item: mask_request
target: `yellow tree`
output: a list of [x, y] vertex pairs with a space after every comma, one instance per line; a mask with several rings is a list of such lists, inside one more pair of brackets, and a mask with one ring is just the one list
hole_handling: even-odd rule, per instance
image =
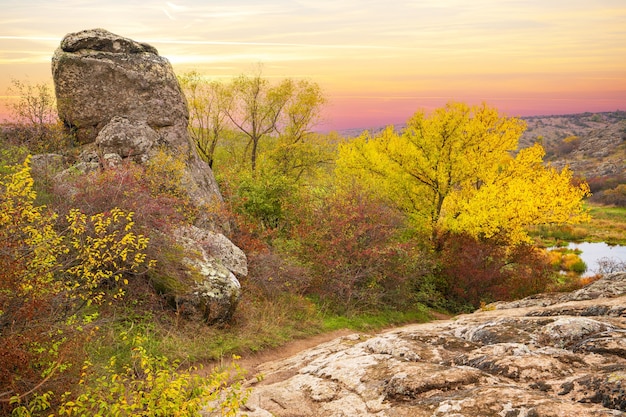
[[466, 193], [456, 192], [454, 202], [450, 204], [451, 210], [455, 215], [447, 218], [446, 228], [455, 231], [461, 231], [478, 238], [491, 238], [497, 236], [505, 236], [510, 243], [529, 241], [527, 226], [541, 224], [561, 224], [581, 222], [587, 220], [587, 213], [583, 210], [582, 200], [590, 193], [587, 183], [573, 184], [572, 173], [568, 168], [559, 171], [543, 164], [544, 150], [540, 145], [536, 144], [529, 148], [522, 149], [515, 158], [511, 158], [478, 188]]
[[278, 127], [279, 135], [275, 144], [268, 154], [268, 158], [273, 168], [282, 175], [298, 180], [304, 173], [313, 171], [322, 164], [331, 162], [332, 158], [329, 145], [325, 137], [310, 131], [321, 118], [321, 108], [327, 102], [318, 84], [307, 80], [292, 81], [292, 94], [285, 107]]
[[[358, 177], [389, 197], [412, 218], [417, 227], [430, 235], [433, 243], [441, 230], [478, 231], [476, 213], [479, 209], [492, 210], [487, 206], [483, 206], [474, 198], [480, 198], [487, 204], [487, 197], [503, 202], [504, 194], [497, 186], [509, 182], [509, 197], [513, 198], [513, 187], [523, 187], [529, 194], [515, 197], [532, 201], [531, 191], [541, 184], [543, 191], [559, 198], [544, 202], [542, 211], [536, 210], [532, 216], [519, 212], [516, 221], [521, 226], [556, 221], [571, 222], [581, 219], [581, 197], [587, 194], [583, 185], [574, 192], [570, 186], [565, 186], [565, 180], [571, 178], [571, 174], [546, 173], [536, 150], [532, 153], [523, 152], [519, 158], [511, 159], [511, 152], [517, 148], [519, 138], [525, 129], [523, 120], [501, 116], [496, 109], [483, 105], [471, 107], [462, 103], [450, 103], [427, 116], [424, 112], [417, 112], [408, 122], [403, 132], [399, 133], [389, 127], [375, 138], [367, 134], [341, 146], [338, 161], [339, 174]], [[554, 211], [558, 211], [556, 205], [569, 212], [569, 216], [548, 216]], [[514, 234], [501, 222], [500, 232]], [[559, 181], [552, 182], [543, 180], [558, 177]], [[482, 221], [491, 222], [483, 215]]]

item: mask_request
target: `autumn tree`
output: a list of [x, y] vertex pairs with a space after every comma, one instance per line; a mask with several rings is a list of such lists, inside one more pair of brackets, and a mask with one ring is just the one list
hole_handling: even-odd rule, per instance
[[445, 223], [447, 229], [454, 231], [461, 231], [477, 238], [490, 238], [505, 235], [510, 242], [515, 243], [529, 241], [527, 226], [543, 224], [568, 224], [581, 222], [587, 219], [587, 214], [583, 209], [582, 200], [590, 193], [586, 183], [577, 184], [573, 183], [572, 172], [567, 168], [559, 171], [552, 167], [544, 165], [543, 160], [545, 153], [540, 145], [536, 144], [531, 147], [520, 150], [516, 156], [505, 160], [499, 169], [484, 177], [479, 188], [468, 184], [465, 189], [458, 190], [451, 199], [450, 210], [454, 215], [446, 218]]
[[315, 83], [305, 80], [293, 81], [291, 96], [285, 107], [278, 127], [279, 135], [269, 153], [268, 158], [279, 174], [298, 180], [305, 173], [311, 173], [319, 166], [333, 161], [335, 156], [325, 137], [311, 130], [320, 119], [321, 115], [321, 110], [326, 101], [320, 87]]
[[260, 140], [265, 136], [276, 132], [279, 119], [292, 91], [292, 84], [291, 80], [286, 80], [275, 86], [271, 85], [269, 81], [258, 73], [252, 76], [242, 75], [234, 79], [229, 89], [229, 104], [226, 109], [226, 115], [233, 125], [249, 139], [245, 150], [250, 151], [251, 170], [255, 170]]
[[400, 133], [389, 127], [377, 136], [365, 134], [351, 142], [340, 146], [338, 165], [340, 175], [357, 177], [391, 198], [411, 217], [418, 229], [428, 233], [433, 244], [444, 229], [489, 237], [497, 234], [509, 236], [511, 243], [527, 239], [523, 228], [534, 224], [575, 222], [584, 219], [581, 199], [588, 194], [586, 185], [571, 185], [569, 170], [558, 172], [542, 165], [543, 150], [539, 145], [519, 153], [515, 159], [511, 156], [525, 127], [524, 122], [516, 118], [501, 116], [496, 109], [483, 105], [471, 107], [462, 103], [450, 103], [427, 116], [422, 110], [410, 118], [405, 129]]
[[189, 111], [189, 132], [201, 157], [212, 167], [217, 143], [227, 125], [226, 107], [227, 99], [225, 85], [217, 81], [211, 81], [196, 71], [191, 71], [179, 77], [180, 84], [187, 99]]
[[228, 89], [228, 104], [225, 109], [225, 114], [236, 130], [240, 131], [248, 140], [246, 151], [249, 152], [252, 172], [256, 169], [259, 150], [259, 144], [262, 139], [271, 136], [280, 137], [284, 146], [292, 146], [304, 142], [312, 127], [318, 120], [321, 108], [325, 101], [318, 85], [305, 80], [297, 81], [290, 79], [285, 79], [277, 84], [272, 84], [258, 72], [253, 75], [242, 75], [233, 80]]

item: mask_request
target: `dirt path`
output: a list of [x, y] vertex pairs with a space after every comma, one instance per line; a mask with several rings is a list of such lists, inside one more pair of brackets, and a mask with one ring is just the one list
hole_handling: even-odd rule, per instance
[[[244, 355], [238, 362], [241, 367], [248, 371], [249, 375], [253, 375], [256, 373], [258, 366], [266, 362], [282, 360], [297, 354], [305, 350], [341, 337], [359, 332], [355, 330], [345, 329], [338, 330], [300, 339], [293, 340], [281, 346], [264, 350], [255, 354], [250, 354]], [[433, 311], [430, 312], [433, 321], [450, 319], [452, 316], [447, 315]], [[391, 325], [390, 327], [377, 330], [375, 333], [379, 333], [394, 328]]]
[[281, 360], [297, 354], [302, 351], [330, 341], [343, 336], [356, 333], [356, 330], [344, 329], [338, 330], [288, 342], [281, 346], [275, 348], [265, 349], [255, 354], [250, 354], [244, 355], [241, 359], [237, 361], [240, 366], [247, 371], [249, 375], [255, 375], [257, 372], [257, 367], [266, 362]]
[[[333, 340], [340, 337], [356, 333], [364, 333], [360, 331], [348, 329], [340, 329], [333, 331], [324, 333], [300, 339], [293, 340], [275, 348], [268, 348], [256, 353], [249, 353], [241, 355], [241, 358], [237, 360], [237, 364], [250, 376], [255, 375], [260, 365], [267, 362], [277, 361], [291, 357], [303, 351]], [[451, 318], [452, 316], [447, 315], [433, 311], [431, 311], [432, 321], [446, 320]], [[219, 360], [210, 364], [199, 373], [206, 374], [216, 366], [220, 365]], [[389, 326], [389, 327], [376, 330], [372, 334], [379, 333], [393, 328], [396, 326]]]

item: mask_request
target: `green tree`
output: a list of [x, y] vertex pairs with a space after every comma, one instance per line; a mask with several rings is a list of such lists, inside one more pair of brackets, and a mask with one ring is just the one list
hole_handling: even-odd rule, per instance
[[276, 132], [280, 116], [290, 97], [292, 90], [292, 84], [291, 80], [286, 80], [275, 86], [271, 85], [267, 79], [262, 78], [260, 72], [252, 76], [242, 75], [234, 79], [229, 89], [229, 104], [226, 109], [226, 115], [233, 125], [249, 139], [245, 150], [250, 153], [251, 168], [253, 172], [256, 168], [259, 143], [263, 137]]
[[[493, 220], [485, 214], [494, 212], [491, 203], [499, 203], [497, 207], [515, 207], [519, 210], [507, 210], [508, 218], [516, 227], [507, 227], [506, 221], [498, 222], [498, 233], [509, 235], [513, 241], [524, 240], [523, 227], [548, 222], [574, 222], [583, 219], [581, 200], [587, 193], [585, 185], [575, 187], [566, 181], [572, 177], [567, 172], [559, 174], [544, 167], [536, 151], [532, 153], [523, 152], [515, 159], [510, 156], [517, 147], [519, 138], [525, 129], [525, 123], [519, 119], [501, 116], [496, 109], [483, 105], [471, 107], [462, 103], [450, 103], [427, 116], [422, 110], [410, 118], [404, 131], [400, 133], [389, 127], [376, 137], [366, 134], [349, 143], [341, 145], [338, 162], [339, 174], [352, 177], [356, 176], [389, 197], [412, 218], [418, 229], [427, 233], [434, 244], [443, 230], [468, 231], [475, 235], [480, 233], [480, 227], [474, 224], [489, 225]], [[553, 198], [543, 202], [541, 211], [533, 209], [532, 216], [526, 211], [534, 200], [533, 191]], [[524, 205], [512, 204], [521, 199]], [[477, 215], [473, 223], [468, 219]]]
[[225, 86], [217, 81], [211, 81], [196, 71], [191, 71], [179, 77], [180, 84], [187, 99], [189, 111], [189, 131], [198, 151], [203, 159], [212, 167], [214, 159], [214, 155], [217, 144], [224, 130], [227, 126], [227, 118], [226, 113], [227, 97]]

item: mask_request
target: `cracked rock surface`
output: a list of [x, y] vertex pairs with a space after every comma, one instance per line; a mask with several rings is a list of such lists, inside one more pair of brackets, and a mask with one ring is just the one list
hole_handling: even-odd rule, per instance
[[240, 414], [252, 417], [286, 416], [360, 416], [395, 417], [412, 416], [493, 417], [626, 416], [626, 272], [607, 276], [576, 293], [539, 296], [517, 302], [492, 305], [493, 309], [460, 316], [450, 320], [410, 325], [375, 335], [354, 334], [338, 338], [282, 360], [264, 363], [258, 368], [263, 378], [249, 380], [248, 385], [252, 390], [248, 403]]

